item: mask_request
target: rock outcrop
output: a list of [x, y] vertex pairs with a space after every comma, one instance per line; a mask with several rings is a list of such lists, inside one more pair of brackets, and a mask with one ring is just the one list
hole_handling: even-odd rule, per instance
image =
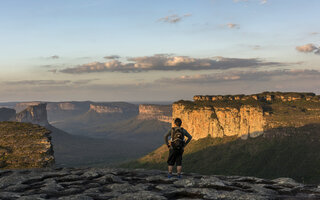
[[218, 95], [194, 96], [194, 101], [180, 101], [173, 104], [173, 118], [179, 117], [184, 122], [182, 126], [188, 130], [194, 137], [195, 140], [209, 136], [213, 137], [236, 136], [246, 139], [248, 136], [255, 137], [264, 133], [268, 130], [283, 127], [293, 127], [297, 128], [309, 124], [315, 124], [320, 123], [320, 96], [313, 93], [298, 93], [264, 92], [264, 93], [249, 95]]
[[47, 104], [45, 103], [27, 107], [24, 111], [21, 112], [16, 115], [16, 121], [21, 122], [28, 122], [33, 124], [37, 124], [43, 126], [49, 125], [48, 124], [47, 116], [47, 112], [46, 108]]
[[125, 114], [123, 115], [130, 114], [137, 114], [138, 112], [138, 106], [134, 104], [123, 102], [111, 102], [109, 103], [92, 103], [90, 104], [90, 108], [88, 112], [93, 112], [101, 114]]
[[242, 95], [244, 94], [236, 95], [198, 95], [194, 96], [193, 100], [196, 101], [209, 101], [230, 100], [247, 100], [251, 98], [260, 101], [273, 101], [277, 100], [285, 102], [288, 101], [294, 101], [303, 100], [316, 102], [320, 102], [320, 95], [316, 95], [313, 93], [308, 93], [288, 92], [262, 92], [264, 93], [249, 95]]
[[178, 103], [173, 103], [173, 118], [181, 118], [183, 123], [182, 126], [191, 133], [194, 139], [198, 139], [203, 138], [209, 136], [213, 137], [236, 136], [246, 138], [249, 134], [252, 138], [263, 133], [266, 121], [263, 115], [263, 111], [261, 107], [257, 107], [246, 105], [244, 105], [239, 108], [227, 107], [223, 107], [205, 106], [195, 109], [188, 109], [186, 105]]
[[90, 111], [93, 111], [101, 114], [104, 113], [123, 113], [123, 109], [121, 107], [113, 106], [97, 105], [90, 104]]
[[63, 102], [61, 103], [48, 103], [47, 108], [47, 109], [51, 111], [56, 110], [68, 111], [72, 111], [77, 109], [75, 104], [70, 102]]
[[71, 200], [85, 199], [88, 200], [100, 199], [135, 200], [145, 199], [154, 200], [179, 199], [209, 199], [242, 200], [289, 199], [320, 199], [320, 189], [315, 185], [305, 185], [297, 182], [289, 178], [281, 178], [269, 180], [252, 177], [228, 176], [207, 176], [195, 174], [183, 174], [183, 179], [172, 178], [170, 179], [166, 178], [166, 172], [162, 171], [133, 170], [102, 168], [73, 169], [67, 168], [61, 168], [57, 169], [25, 170], [4, 170], [0, 171], [0, 199], [8, 199], [12, 200], [19, 199], [48, 199]]
[[35, 102], [24, 102], [18, 103], [16, 104], [14, 109], [15, 109], [17, 113], [18, 113], [24, 110], [30, 106], [35, 106], [41, 104], [41, 102], [37, 101], [33, 101]]
[[[28, 123], [10, 122], [0, 122], [0, 168], [36, 168], [47, 167], [51, 166], [54, 162], [53, 149], [51, 143], [50, 131], [49, 131], [42, 127]], [[0, 176], [1, 178], [1, 171]], [[1, 188], [1, 182], [0, 185]]]
[[144, 104], [140, 104], [139, 107], [139, 112], [138, 119], [145, 120], [152, 120], [154, 119], [165, 122], [170, 123], [172, 122], [172, 109], [171, 105], [162, 105]]
[[16, 112], [14, 109], [6, 108], [0, 108], [0, 121], [9, 121], [15, 118]]

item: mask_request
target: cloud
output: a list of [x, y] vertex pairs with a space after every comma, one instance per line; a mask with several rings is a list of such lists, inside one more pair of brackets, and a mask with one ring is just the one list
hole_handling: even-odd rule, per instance
[[320, 48], [315, 46], [315, 45], [310, 43], [305, 45], [299, 46], [297, 46], [296, 49], [297, 51], [305, 53], [309, 53], [320, 54]]
[[268, 1], [269, 0], [261, 0], [261, 4], [266, 4]]
[[311, 80], [316, 79], [320, 79], [320, 71], [316, 70], [310, 70], [301, 69], [297, 70], [281, 70], [259, 71], [237, 71], [225, 72], [210, 74], [201, 74], [189, 76], [182, 76], [175, 78], [165, 78], [155, 81], [160, 83], [179, 84], [200, 84], [217, 83], [236, 82], [243, 81], [241, 82], [254, 81], [254, 82], [269, 81], [275, 79], [283, 79], [287, 80], [292, 79], [309, 79]]
[[262, 47], [259, 45], [254, 45], [250, 46], [253, 50], [260, 50]]
[[61, 58], [57, 55], [53, 55], [53, 56], [48, 57], [48, 59], [57, 59]]
[[319, 35], [320, 33], [318, 32], [311, 32], [310, 35]]
[[69, 80], [22, 80], [20, 81], [8, 81], [4, 82], [5, 84], [10, 85], [62, 85], [71, 83], [71, 81]]
[[185, 14], [180, 16], [176, 14], [171, 15], [167, 16], [166, 16], [162, 18], [158, 19], [158, 21], [163, 22], [170, 23], [172, 24], [177, 23], [181, 21], [185, 18], [192, 16], [192, 14]]
[[108, 62], [95, 62], [64, 69], [60, 70], [61, 73], [78, 74], [90, 73], [97, 72], [134, 72], [157, 71], [170, 71], [193, 70], [193, 71], [200, 70], [224, 70], [234, 68], [255, 68], [263, 66], [279, 66], [283, 63], [273, 62], [266, 62], [260, 59], [254, 58], [250, 58], [246, 59], [242, 58], [228, 58], [222, 57], [200, 58], [196, 58], [185, 56], [173, 56], [169, 54], [157, 54], [152, 56], [136, 57], [128, 58], [126, 63], [116, 60], [112, 60]]
[[67, 85], [77, 85], [82, 84], [80, 85], [86, 84], [99, 79], [83, 79], [81, 80], [72, 81], [70, 80], [29, 80], [11, 81], [6, 81], [1, 83], [4, 83], [6, 85], [16, 85], [29, 86], [27, 85], [36, 86], [57, 86], [62, 85], [60, 86]]
[[59, 72], [58, 71], [57, 69], [50, 69], [52, 70], [48, 70], [48, 72], [55, 73]]
[[[236, 3], [241, 2], [247, 2], [250, 0], [232, 0]], [[260, 4], [266, 4], [268, 1], [269, 0], [260, 0]]]
[[107, 59], [111, 59], [111, 60], [115, 59], [119, 59], [121, 57], [117, 55], [109, 55], [111, 56], [106, 56], [103, 58]]
[[237, 24], [231, 23], [227, 23], [229, 24], [226, 24], [228, 28], [233, 29], [238, 29], [241, 27]]
[[232, 0], [237, 3], [238, 2], [247, 2], [249, 0]]

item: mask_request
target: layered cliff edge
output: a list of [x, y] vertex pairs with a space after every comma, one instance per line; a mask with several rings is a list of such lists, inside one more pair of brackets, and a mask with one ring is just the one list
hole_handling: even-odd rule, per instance
[[139, 114], [137, 117], [138, 119], [143, 120], [158, 120], [164, 122], [171, 123], [172, 121], [172, 106], [170, 105], [163, 105], [145, 104], [140, 104], [139, 107]]
[[48, 125], [47, 112], [46, 108], [47, 104], [45, 103], [40, 103], [42, 104], [33, 105], [28, 107], [24, 110], [18, 113], [15, 120], [19, 122], [26, 122], [39, 125], [44, 126]]
[[139, 169], [135, 170], [104, 168], [60, 168], [58, 169], [24, 170], [0, 170], [0, 199], [50, 199], [69, 200], [84, 199], [88, 200], [101, 199], [133, 200], [148, 199], [160, 200], [173, 199], [214, 199], [237, 200], [241, 199], [245, 200], [286, 199], [320, 199], [320, 190], [318, 185], [305, 185], [297, 182], [289, 178], [280, 178], [271, 180], [252, 177], [230, 176], [210, 176], [185, 173], [182, 179], [173, 178], [167, 179], [165, 171]]
[[49, 167], [54, 164], [53, 148], [51, 142], [50, 131], [41, 126], [28, 123], [12, 122], [0, 122], [0, 168], [36, 168]]
[[252, 95], [200, 96], [198, 95], [194, 97], [194, 101], [180, 101], [176, 102], [172, 105], [173, 109], [173, 118], [181, 118], [183, 122], [182, 126], [190, 132], [196, 140], [202, 138], [209, 136], [214, 137], [237, 136], [245, 139], [249, 136], [254, 137], [258, 136], [264, 133], [268, 130], [281, 127], [299, 127], [313, 123], [320, 123], [320, 102], [319, 97], [312, 93], [291, 93], [269, 92]]

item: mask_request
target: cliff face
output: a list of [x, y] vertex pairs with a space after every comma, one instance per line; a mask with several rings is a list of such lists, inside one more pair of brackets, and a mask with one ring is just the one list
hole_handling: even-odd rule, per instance
[[28, 107], [31, 106], [35, 106], [41, 104], [41, 102], [36, 101], [34, 102], [26, 102], [18, 103], [16, 104], [14, 109], [15, 109], [17, 113], [18, 113], [24, 110]]
[[44, 103], [45, 104], [40, 104], [32, 106], [30, 106], [23, 111], [17, 114], [16, 117], [16, 121], [21, 122], [27, 122], [44, 126], [48, 125], [47, 115], [46, 104]]
[[193, 135], [195, 139], [203, 138], [209, 135], [213, 137], [236, 136], [246, 138], [248, 135], [254, 137], [263, 133], [267, 130], [274, 129], [280, 127], [301, 127], [308, 124], [320, 124], [320, 97], [312, 93], [297, 93], [265, 92], [260, 94], [248, 95], [237, 95], [195, 96], [193, 102], [189, 101], [180, 101], [173, 104], [173, 118], [180, 117], [183, 122], [182, 126], [188, 130]]
[[126, 114], [124, 115], [128, 114], [132, 115], [133, 114], [137, 114], [138, 112], [138, 106], [134, 104], [123, 102], [111, 102], [109, 103], [94, 103], [90, 104], [90, 107], [89, 112], [93, 112], [101, 114]]
[[257, 107], [249, 106], [245, 105], [240, 107], [240, 109], [229, 107], [213, 107], [205, 106], [195, 110], [187, 109], [185, 105], [177, 103], [172, 105], [173, 109], [173, 118], [181, 118], [183, 123], [182, 126], [191, 134], [195, 140], [209, 136], [214, 137], [234, 136], [243, 137], [245, 138], [249, 135], [253, 137], [262, 133], [263, 133], [264, 128], [266, 121], [263, 115], [263, 111], [261, 107]]
[[68, 102], [64, 103], [60, 103], [58, 104], [58, 108], [61, 110], [75, 110], [76, 108], [77, 107], [73, 104]]
[[139, 112], [138, 119], [145, 120], [150, 120], [154, 119], [165, 122], [170, 123], [172, 122], [172, 107], [169, 105], [156, 105], [146, 104], [143, 104], [139, 105]]
[[0, 168], [38, 168], [51, 166], [54, 162], [53, 149], [51, 143], [50, 131], [40, 126], [27, 123], [11, 122], [0, 122]]
[[93, 111], [101, 114], [104, 113], [123, 113], [123, 109], [121, 107], [113, 106], [96, 105], [91, 104], [90, 105], [90, 111]]

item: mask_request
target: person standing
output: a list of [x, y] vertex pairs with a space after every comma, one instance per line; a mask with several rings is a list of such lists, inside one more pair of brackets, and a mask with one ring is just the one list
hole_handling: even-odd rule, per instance
[[[168, 178], [172, 177], [173, 166], [176, 164], [177, 168], [177, 177], [181, 179], [182, 165], [182, 157], [184, 150], [187, 144], [191, 141], [192, 137], [185, 129], [181, 127], [182, 121], [179, 117], [174, 120], [174, 127], [171, 128], [165, 136], [165, 142], [167, 146], [169, 149], [169, 154], [167, 162], [168, 164]], [[187, 141], [185, 141], [185, 137], [188, 137]], [[169, 136], [170, 138], [170, 144], [169, 141]]]

